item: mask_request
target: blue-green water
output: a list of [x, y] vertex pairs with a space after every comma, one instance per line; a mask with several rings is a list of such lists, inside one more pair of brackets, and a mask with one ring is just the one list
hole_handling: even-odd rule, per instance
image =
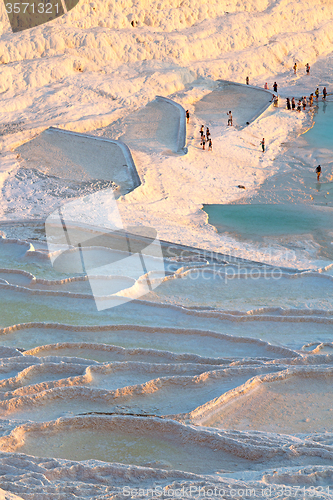
[[252, 238], [257, 239], [264, 236], [277, 236], [295, 234], [317, 233], [322, 231], [333, 230], [333, 209], [330, 207], [309, 207], [305, 205], [296, 206], [291, 204], [281, 205], [270, 204], [238, 205], [217, 205], [205, 205], [204, 208], [209, 217], [209, 223], [215, 226], [219, 232], [232, 232], [237, 233], [246, 238]]
[[314, 121], [314, 126], [308, 131], [303, 136], [310, 146], [314, 148], [322, 148], [329, 149], [333, 150], [333, 103], [319, 102], [315, 108]]
[[321, 255], [329, 258], [333, 258], [332, 249], [332, 235], [329, 234], [333, 232], [333, 207], [326, 207], [288, 204], [283, 205], [275, 204], [260, 204], [246, 205], [205, 205], [204, 210], [209, 216], [208, 222], [216, 228], [219, 233], [229, 233], [242, 240], [260, 241], [265, 237], [272, 237], [276, 238], [285, 236], [308, 235], [318, 244], [321, 250]]

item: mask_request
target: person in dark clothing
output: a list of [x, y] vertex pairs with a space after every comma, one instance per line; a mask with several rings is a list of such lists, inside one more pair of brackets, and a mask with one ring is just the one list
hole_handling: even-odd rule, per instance
[[186, 115], [187, 123], [189, 123], [190, 113], [189, 115], [189, 110], [186, 110]]
[[201, 139], [200, 145], [202, 144], [202, 140], [204, 133], [204, 125], [202, 125], [200, 129], [200, 141]]
[[292, 110], [295, 110], [296, 105], [294, 96], [292, 99]]
[[262, 147], [262, 152], [265, 152], [265, 140], [264, 137], [260, 143]]
[[249, 78], [247, 75], [246, 80], [246, 84], [249, 85]]
[[321, 167], [319, 164], [316, 168], [317, 178], [317, 180], [318, 182], [321, 174]]
[[287, 109], [290, 110], [291, 110], [291, 106], [290, 99], [288, 98], [286, 99]]
[[278, 86], [276, 82], [274, 82], [273, 87], [274, 92], [277, 93]]
[[326, 99], [327, 93], [326, 87], [324, 87], [323, 90], [323, 99]]

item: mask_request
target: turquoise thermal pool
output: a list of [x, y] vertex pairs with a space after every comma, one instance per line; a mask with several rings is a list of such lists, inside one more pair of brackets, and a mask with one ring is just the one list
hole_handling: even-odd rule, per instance
[[318, 232], [318, 235], [328, 231], [333, 231], [333, 210], [330, 208], [287, 205], [206, 205], [205, 210], [209, 216], [209, 222], [216, 227], [229, 232], [235, 231], [245, 238], [261, 238], [265, 236], [279, 236], [291, 234], [312, 234]]
[[329, 102], [319, 102], [318, 105], [314, 109], [314, 123], [313, 127], [304, 134], [301, 138], [305, 139], [309, 146], [316, 149], [324, 149], [333, 150], [333, 143], [332, 139], [333, 135], [333, 103]]
[[[208, 215], [208, 222], [215, 227], [221, 233], [229, 233], [238, 239], [257, 242], [272, 242], [289, 243], [284, 239], [289, 238], [291, 243], [297, 240], [308, 242], [317, 247], [318, 254], [323, 258], [333, 260], [333, 208], [329, 207], [285, 204], [286, 205], [272, 204], [261, 204], [241, 205], [205, 205], [204, 210]], [[292, 246], [285, 245], [292, 253]]]

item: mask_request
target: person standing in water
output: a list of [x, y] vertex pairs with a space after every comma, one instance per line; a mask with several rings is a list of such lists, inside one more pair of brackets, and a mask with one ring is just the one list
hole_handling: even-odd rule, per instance
[[317, 178], [317, 180], [318, 182], [321, 174], [321, 167], [319, 164], [316, 168]]
[[227, 114], [228, 118], [228, 126], [232, 126], [233, 124], [232, 116], [232, 112], [230, 110]]
[[326, 87], [324, 87], [323, 90], [323, 99], [326, 99], [327, 93]]
[[315, 92], [316, 100], [318, 100], [319, 96], [319, 89], [318, 86]]
[[295, 110], [296, 106], [295, 99], [293, 96], [292, 101], [292, 110]]
[[288, 97], [286, 100], [287, 109], [290, 110], [291, 110], [291, 105], [290, 100]]
[[265, 139], [263, 138], [261, 142], [260, 141], [260, 145], [262, 146], [262, 152], [265, 152]]

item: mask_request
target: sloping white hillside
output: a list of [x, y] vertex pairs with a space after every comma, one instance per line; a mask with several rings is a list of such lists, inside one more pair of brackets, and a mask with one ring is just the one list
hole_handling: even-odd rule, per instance
[[[79, 81], [86, 89], [100, 87], [105, 80], [105, 74], [116, 76], [114, 70], [118, 67], [117, 79], [109, 80], [112, 97], [134, 92], [139, 86], [160, 87], [161, 74], [154, 79], [145, 80], [132, 73], [136, 63], [143, 61], [154, 61], [153, 65], [140, 67], [140, 74], [151, 74], [151, 70], [164, 72], [166, 66], [172, 66], [178, 77], [168, 78], [168, 86], [165, 90], [170, 93], [180, 88], [184, 81], [200, 75], [243, 81], [248, 74], [252, 77], [266, 73], [277, 73], [292, 67], [294, 61], [313, 63], [317, 57], [330, 52], [333, 35], [333, 0], [274, 0], [251, 0], [247, 1], [225, 0], [213, 0], [204, 4], [201, 0], [143, 1], [82, 1], [65, 16], [48, 24], [12, 35], [3, 2], [0, 6], [0, 15], [2, 35], [0, 39], [0, 82], [2, 92], [21, 92], [29, 89], [31, 99], [31, 90], [59, 82], [66, 78], [68, 82], [77, 80], [75, 76], [82, 72]], [[97, 73], [94, 81], [86, 82], [87, 72]], [[191, 74], [181, 74], [184, 67], [191, 69]], [[131, 79], [131, 84], [124, 87], [120, 82]], [[130, 63], [132, 71], [122, 68]], [[16, 109], [24, 104], [16, 100]], [[137, 22], [137, 27], [132, 27], [131, 20]]]

